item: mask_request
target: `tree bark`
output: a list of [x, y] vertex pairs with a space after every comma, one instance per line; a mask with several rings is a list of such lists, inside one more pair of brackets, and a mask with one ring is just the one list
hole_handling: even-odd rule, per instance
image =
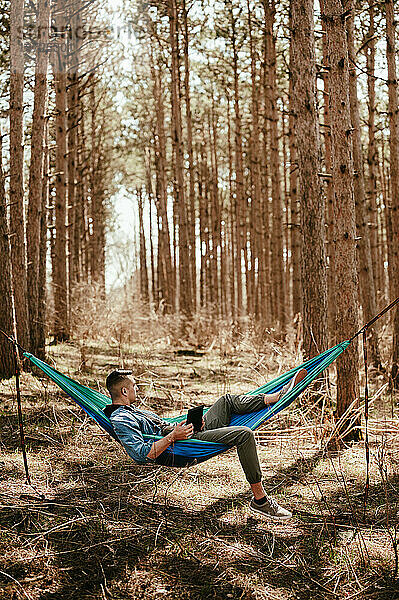
[[[10, 336], [14, 334], [13, 304], [12, 299], [11, 262], [9, 232], [7, 217], [6, 198], [4, 184], [4, 177], [2, 163], [2, 136], [0, 131], [0, 268], [1, 272], [0, 283], [0, 329]], [[12, 377], [15, 373], [15, 366], [12, 348], [7, 339], [0, 333], [0, 379], [7, 379]]]
[[139, 223], [139, 255], [140, 277], [140, 294], [142, 302], [148, 305], [149, 299], [149, 284], [147, 262], [147, 255], [145, 235], [144, 231], [143, 208], [143, 200], [142, 189], [137, 189], [136, 193], [138, 205]]
[[172, 262], [170, 233], [167, 212], [167, 190], [166, 167], [166, 151], [165, 128], [164, 122], [165, 116], [161, 75], [160, 69], [155, 67], [152, 52], [151, 53], [151, 69], [153, 81], [153, 94], [155, 106], [156, 120], [155, 157], [156, 187], [156, 191], [159, 237], [158, 248], [158, 292], [159, 296], [158, 301], [163, 303], [164, 312], [173, 312], [175, 308], [174, 285], [173, 286], [174, 275]]
[[96, 283], [99, 287], [101, 295], [105, 298], [105, 226], [104, 203], [104, 189], [105, 167], [102, 146], [103, 126], [98, 109], [98, 100], [96, 96], [97, 82], [94, 77], [91, 82], [90, 93], [91, 137], [90, 183], [91, 201], [92, 233], [90, 240], [91, 252], [91, 274], [92, 282]]
[[195, 208], [195, 188], [194, 171], [193, 148], [192, 121], [190, 88], [189, 43], [186, 1], [182, 0], [183, 23], [184, 61], [184, 91], [186, 110], [187, 144], [189, 187], [189, 195], [188, 208], [187, 212], [189, 216], [188, 238], [192, 291], [192, 307], [194, 312], [196, 307], [196, 251], [195, 228], [196, 219]]
[[32, 118], [31, 149], [31, 156], [29, 176], [29, 195], [27, 229], [27, 277], [29, 293], [28, 298], [30, 334], [30, 351], [37, 356], [39, 348], [40, 326], [38, 315], [39, 289], [39, 279], [41, 236], [43, 168], [44, 150], [45, 120], [45, 110], [47, 98], [47, 79], [50, 6], [49, 0], [39, 0], [38, 7], [36, 45], [36, 56], [34, 102]]
[[[329, 107], [331, 119], [332, 165], [334, 196], [335, 282], [336, 330], [344, 339], [348, 339], [358, 328], [358, 281], [356, 263], [356, 234], [353, 180], [352, 131], [350, 115], [348, 53], [345, 20], [349, 13], [345, 10], [350, 8], [347, 3], [342, 4], [341, 0], [325, 0], [322, 18], [325, 22], [327, 37], [327, 52], [329, 64], [330, 84]], [[351, 345], [337, 361], [337, 406], [335, 415], [337, 419], [343, 418], [337, 433], [346, 441], [360, 438], [360, 419], [354, 417], [352, 427], [349, 407], [355, 405], [358, 397], [358, 346], [355, 339]]]
[[260, 274], [261, 282], [260, 286], [262, 301], [262, 308], [261, 312], [263, 321], [266, 327], [270, 327], [274, 323], [272, 286], [271, 285], [271, 238], [270, 215], [270, 187], [269, 183], [270, 175], [270, 145], [268, 141], [270, 137], [269, 102], [268, 61], [268, 43], [267, 24], [265, 24], [263, 34], [263, 55], [261, 76], [262, 86], [262, 105], [263, 119], [262, 123], [261, 164], [261, 207], [260, 207], [262, 218], [262, 246], [261, 269]]
[[[302, 313], [302, 300], [301, 277], [301, 243], [300, 220], [300, 209], [298, 183], [299, 183], [298, 172], [297, 143], [295, 127], [295, 101], [293, 88], [294, 51], [291, 34], [290, 42], [289, 59], [289, 129], [288, 133], [289, 139], [289, 191], [291, 214], [290, 230], [292, 259], [292, 297], [293, 315], [295, 316]], [[292, 10], [290, 10], [290, 32], [292, 29]]]
[[178, 221], [179, 275], [179, 309], [187, 318], [192, 315], [193, 308], [191, 275], [188, 242], [189, 238], [188, 231], [187, 209], [186, 205], [184, 179], [184, 152], [182, 134], [181, 99], [180, 90], [180, 66], [177, 11], [176, 0], [171, 0], [169, 7], [169, 37], [171, 52], [171, 97], [172, 119], [172, 139], [175, 161], [175, 176], [174, 180], [175, 198], [177, 207]]
[[12, 0], [10, 11], [10, 109], [9, 113], [10, 121], [10, 221], [11, 227], [10, 232], [12, 273], [17, 339], [23, 347], [29, 348], [30, 342], [28, 312], [27, 269], [26, 260], [24, 198], [23, 165], [24, 157], [23, 134], [23, 102], [24, 68], [23, 32], [24, 14], [24, 0]]
[[[393, 0], [386, 0], [385, 5], [386, 27], [386, 51], [388, 67], [388, 105], [390, 140], [390, 170], [391, 196], [392, 250], [392, 280], [391, 288], [394, 298], [399, 297], [399, 128], [397, 80], [395, 50], [395, 21]], [[396, 306], [393, 321], [393, 340], [391, 377], [394, 390], [399, 389], [399, 310]]]
[[234, 152], [235, 166], [235, 192], [236, 256], [237, 282], [237, 313], [240, 317], [243, 312], [243, 289], [242, 266], [243, 252], [245, 256], [246, 242], [246, 223], [244, 189], [243, 158], [242, 127], [239, 97], [239, 85], [238, 62], [237, 40], [236, 23], [233, 11], [232, 2], [229, 0], [228, 5], [229, 14], [231, 29], [231, 39], [233, 55], [234, 99]]
[[295, 116], [300, 186], [299, 196], [300, 200], [302, 241], [301, 270], [303, 305], [303, 346], [305, 356], [310, 358], [324, 351], [327, 347], [327, 288], [325, 242], [325, 199], [319, 174], [321, 170], [321, 148], [316, 97], [316, 80], [314, 26], [314, 0], [293, 0], [291, 4], [292, 18], [293, 93], [295, 100]]
[[149, 152], [148, 161], [145, 156], [144, 160], [146, 167], [146, 191], [149, 202], [149, 232], [150, 254], [151, 280], [151, 292], [152, 302], [154, 306], [158, 306], [158, 303], [156, 291], [156, 280], [155, 275], [156, 271], [155, 266], [155, 261], [153, 237], [153, 198], [154, 198], [152, 185], [151, 164], [151, 156]]
[[66, 155], [67, 151], [66, 138], [66, 59], [64, 47], [66, 43], [66, 30], [64, 9], [61, 2], [58, 2], [54, 9], [57, 13], [56, 23], [59, 36], [59, 43], [56, 49], [53, 63], [56, 101], [56, 186], [55, 223], [56, 230], [54, 254], [53, 275], [54, 310], [55, 314], [53, 335], [55, 343], [69, 340], [67, 262], [67, 234], [66, 229], [67, 207], [67, 182], [66, 178], [67, 168]]
[[[259, 92], [258, 73], [255, 46], [252, 31], [252, 18], [249, 0], [247, 0], [248, 22], [250, 45], [251, 71], [251, 154], [250, 169], [252, 176], [252, 190], [251, 197], [252, 221], [252, 233], [253, 235], [251, 257], [251, 267], [253, 271], [253, 285], [254, 289], [253, 296], [252, 312], [260, 317], [262, 298], [260, 294], [260, 262], [262, 259], [262, 246], [263, 238], [262, 234], [261, 195], [260, 150], [259, 100]], [[255, 266], [255, 261], [257, 264], [257, 269]]]
[[229, 202], [230, 242], [229, 254], [230, 258], [230, 274], [229, 278], [230, 288], [230, 305], [233, 322], [236, 322], [237, 316], [236, 283], [238, 269], [237, 266], [237, 253], [236, 232], [237, 230], [235, 218], [235, 201], [233, 187], [233, 156], [232, 143], [230, 97], [226, 93], [227, 109], [227, 126], [228, 158], [228, 198]]
[[[326, 191], [326, 207], [328, 268], [327, 273], [328, 303], [328, 327], [330, 340], [329, 344], [332, 345], [336, 343], [335, 326], [335, 277], [334, 270], [335, 266], [334, 243], [334, 212], [333, 207], [334, 201], [332, 177], [328, 177], [325, 183]], [[325, 171], [329, 176], [332, 172], [331, 126], [329, 104], [330, 87], [329, 78], [329, 60], [327, 50], [327, 41], [325, 24], [322, 19], [322, 28], [324, 33], [322, 42], [323, 52], [323, 68], [322, 72], [323, 82], [323, 111], [324, 157]], [[324, 0], [321, 0], [320, 5], [323, 13]]]
[[[357, 90], [357, 81], [355, 65], [356, 59], [354, 44], [354, 5], [351, 4], [352, 11], [347, 21], [348, 49], [348, 56], [350, 61], [349, 76], [350, 109], [353, 131], [353, 165], [355, 174], [354, 181], [354, 191], [357, 227], [359, 239], [357, 246], [358, 250], [360, 286], [364, 320], [368, 323], [377, 313], [374, 277], [369, 234], [367, 222], [365, 185], [364, 183], [363, 156], [361, 142], [361, 132], [360, 117]], [[378, 343], [378, 330], [375, 326], [370, 329], [369, 336], [369, 344], [371, 361], [375, 368], [381, 369], [381, 361]]]
[[377, 181], [378, 161], [377, 148], [375, 136], [375, 121], [376, 111], [375, 88], [375, 44], [376, 46], [374, 19], [374, 9], [375, 5], [374, 0], [368, 0], [369, 6], [369, 18], [370, 22], [367, 36], [369, 40], [365, 48], [366, 54], [366, 60], [368, 99], [368, 136], [367, 159], [368, 168], [367, 189], [368, 202], [367, 203], [367, 219], [370, 225], [369, 232], [373, 272], [376, 290], [376, 300], [378, 292], [382, 292], [384, 287], [382, 274], [383, 270], [383, 266], [379, 260], [378, 241], [378, 224], [377, 201]]
[[43, 172], [40, 224], [40, 242], [39, 257], [38, 280], [38, 304], [37, 319], [38, 323], [37, 328], [37, 357], [45, 361], [46, 328], [47, 322], [46, 297], [46, 275], [47, 267], [46, 263], [47, 255], [47, 222], [49, 187], [49, 172], [50, 168], [49, 161], [48, 132], [48, 122], [45, 123], [44, 139]]
[[272, 284], [274, 300], [275, 317], [278, 321], [280, 333], [284, 333], [286, 328], [286, 309], [283, 291], [284, 266], [283, 259], [283, 236], [282, 207], [280, 177], [280, 166], [278, 135], [277, 96], [276, 67], [276, 53], [274, 28], [275, 12], [275, 0], [263, 0], [266, 30], [268, 71], [268, 114], [270, 121], [270, 154], [271, 176], [272, 216], [272, 239], [271, 243], [272, 257]]
[[68, 284], [69, 296], [68, 300], [70, 308], [74, 284], [79, 280], [78, 255], [78, 250], [75, 246], [78, 241], [77, 231], [79, 228], [79, 208], [76, 182], [77, 166], [77, 129], [78, 107], [78, 70], [79, 60], [78, 37], [78, 17], [76, 13], [79, 9], [80, 0], [71, 0], [69, 8], [70, 34], [68, 38], [69, 60], [67, 79], [67, 102], [68, 106], [67, 117], [67, 143], [68, 151], [67, 158], [68, 180]]

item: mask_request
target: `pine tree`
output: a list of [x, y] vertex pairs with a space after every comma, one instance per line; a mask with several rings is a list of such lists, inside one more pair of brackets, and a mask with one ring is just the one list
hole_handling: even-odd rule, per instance
[[327, 346], [327, 290], [325, 244], [325, 198], [319, 174], [321, 170], [321, 149], [318, 116], [316, 101], [316, 81], [313, 0], [296, 0], [291, 3], [292, 19], [292, 62], [293, 92], [295, 100], [295, 128], [298, 153], [299, 190], [301, 217], [302, 247], [302, 259], [301, 263], [303, 306], [303, 343], [305, 355], [311, 357], [325, 350]]
[[[390, 181], [391, 185], [392, 227], [391, 235], [392, 243], [392, 254], [391, 258], [392, 266], [392, 272], [391, 292], [395, 298], [399, 296], [399, 116], [398, 93], [395, 51], [395, 21], [393, 0], [387, 0], [385, 4], [386, 28], [386, 50], [388, 69], [388, 93], [389, 99], [388, 104], [390, 139]], [[391, 376], [394, 389], [399, 389], [399, 310], [396, 306], [393, 322], [393, 343]]]
[[24, 0], [16, 0], [11, 3], [10, 16], [10, 162], [10, 233], [13, 288], [17, 337], [19, 342], [23, 347], [28, 348], [30, 344], [29, 336], [27, 274], [25, 233], [23, 165], [24, 157], [23, 132], [23, 104], [24, 70], [23, 32], [24, 12]]
[[44, 146], [45, 128], [45, 111], [47, 99], [47, 82], [50, 5], [49, 0], [38, 0], [38, 12], [36, 28], [36, 49], [34, 103], [32, 118], [31, 151], [29, 178], [29, 195], [27, 229], [27, 277], [29, 293], [28, 298], [29, 304], [30, 350], [33, 354], [37, 354], [39, 349], [39, 330], [41, 326], [38, 316], [40, 255], [41, 239], [41, 219], [42, 213]]
[[[356, 239], [352, 146], [352, 128], [350, 114], [349, 89], [349, 63], [345, 19], [349, 15], [350, 7], [346, 2], [344, 7], [340, 0], [324, 0], [322, 18], [325, 24], [327, 39], [327, 51], [329, 67], [329, 107], [331, 123], [332, 169], [334, 196], [333, 210], [334, 214], [334, 257], [335, 289], [339, 290], [335, 297], [336, 311], [335, 327], [341, 338], [348, 339], [358, 328], [358, 303], [357, 292], [358, 282], [356, 262]], [[356, 339], [342, 356], [337, 359], [337, 398], [336, 419], [346, 416], [341, 420], [340, 434], [346, 440], [359, 438], [359, 418], [352, 419], [348, 410], [355, 405], [358, 394], [358, 350]]]
[[[0, 284], [0, 329], [9, 335], [14, 335], [14, 327], [12, 297], [11, 264], [9, 233], [7, 218], [6, 197], [4, 186], [4, 177], [2, 163], [2, 137], [0, 134], [0, 267], [1, 271]], [[12, 349], [8, 340], [0, 333], [0, 379], [12, 377], [15, 373], [15, 367]]]

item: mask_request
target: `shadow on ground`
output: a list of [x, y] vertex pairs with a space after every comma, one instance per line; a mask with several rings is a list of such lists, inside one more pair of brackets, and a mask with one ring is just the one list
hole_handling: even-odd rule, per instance
[[[245, 516], [230, 521], [222, 518], [235, 511], [239, 515], [250, 496], [245, 493], [232, 498], [220, 499], [193, 512], [173, 503], [168, 496], [152, 501], [163, 478], [173, 479], [176, 469], [136, 467], [122, 460], [112, 467], [89, 463], [77, 459], [65, 465], [74, 483], [72, 487], [58, 492], [52, 500], [30, 506], [29, 510], [9, 507], [0, 512], [0, 525], [12, 535], [18, 535], [36, 552], [34, 561], [16, 561], [7, 566], [7, 573], [18, 580], [43, 570], [45, 563], [48, 572], [41, 585], [40, 600], [85, 600], [101, 598], [150, 598], [161, 595], [165, 598], [200, 599], [251, 599], [257, 597], [245, 584], [246, 575], [253, 574], [263, 589], [286, 591], [285, 597], [301, 600], [339, 598], [339, 589], [328, 583], [324, 584], [328, 547], [333, 554], [340, 527], [362, 527], [348, 508], [348, 500], [337, 493], [327, 497], [328, 505], [335, 518], [330, 521], [320, 515], [299, 513], [294, 526], [290, 524], [275, 524]], [[368, 578], [373, 584], [357, 595], [357, 599], [378, 600], [398, 598], [396, 585], [383, 571], [374, 573], [369, 569]], [[305, 478], [315, 467], [323, 455], [318, 453], [308, 459], [301, 459], [276, 474], [265, 486], [281, 482], [287, 490], [292, 483]], [[385, 486], [373, 486], [370, 491], [370, 510], [377, 506], [386, 491]], [[399, 486], [399, 478], [395, 477], [389, 484], [393, 495]], [[363, 487], [359, 484], [350, 490], [354, 497]], [[11, 584], [0, 573], [0, 582]], [[56, 572], [56, 584], [51, 577], [51, 571]]]

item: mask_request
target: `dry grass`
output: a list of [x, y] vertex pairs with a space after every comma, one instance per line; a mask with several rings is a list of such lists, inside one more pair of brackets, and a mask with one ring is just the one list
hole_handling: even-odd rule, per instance
[[[51, 382], [23, 373], [22, 387], [30, 470], [35, 486], [46, 498], [41, 501], [24, 482], [23, 462], [19, 447], [13, 381], [0, 383], [2, 470], [0, 490], [0, 599], [59, 600], [150, 599], [154, 598], [275, 600], [333, 598], [373, 599], [398, 598], [396, 552], [399, 422], [397, 409], [383, 391], [371, 404], [370, 426], [371, 454], [369, 501], [364, 515], [363, 496], [365, 473], [363, 442], [334, 454], [324, 451], [332, 430], [330, 394], [326, 394], [324, 409], [314, 405], [311, 392], [257, 434], [266, 487], [282, 504], [294, 510], [294, 518], [285, 524], [256, 520], [246, 511], [250, 495], [234, 450], [188, 470], [135, 466], [117, 445], [83, 415]], [[134, 327], [123, 329], [123, 335], [106, 337], [106, 326], [93, 340], [84, 332], [86, 371], [80, 373], [81, 343], [51, 347], [51, 356], [58, 369], [101, 390], [106, 374], [117, 364], [132, 367], [140, 384], [143, 405], [173, 415], [196, 403], [210, 404], [221, 393], [251, 390], [301, 360], [293, 331], [283, 345], [262, 331], [231, 332], [231, 328], [215, 321], [210, 328], [201, 314], [186, 332], [190, 343], [203, 350], [204, 355], [187, 357], [176, 355], [178, 335], [183, 324], [166, 317], [154, 320], [139, 314]], [[371, 392], [380, 391], [384, 380], [374, 373]], [[334, 372], [330, 375], [330, 390], [334, 388]]]

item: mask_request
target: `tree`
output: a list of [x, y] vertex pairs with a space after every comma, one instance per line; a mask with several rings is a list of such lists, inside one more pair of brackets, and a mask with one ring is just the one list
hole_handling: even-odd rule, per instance
[[[388, 106], [390, 139], [389, 143], [390, 149], [390, 171], [392, 214], [391, 220], [392, 226], [391, 238], [392, 242], [392, 280], [391, 288], [395, 298], [399, 296], [399, 132], [398, 97], [395, 50], [395, 25], [393, 0], [387, 0], [385, 4], [386, 26], [386, 50], [388, 69]], [[394, 389], [399, 389], [399, 310], [396, 306], [393, 321], [393, 343], [391, 376]]]
[[274, 309], [281, 332], [285, 332], [287, 305], [284, 295], [284, 272], [283, 251], [282, 208], [280, 174], [280, 163], [278, 141], [277, 91], [276, 72], [276, 42], [274, 25], [275, 21], [275, 0], [263, 0], [267, 56], [268, 84], [268, 103], [266, 108], [270, 122], [270, 155], [271, 177], [272, 215], [271, 247], [272, 255], [272, 288], [274, 292]]
[[10, 218], [11, 228], [10, 235], [11, 247], [12, 275], [17, 336], [19, 343], [24, 347], [29, 347], [30, 343], [29, 336], [27, 293], [27, 283], [24, 204], [23, 169], [24, 152], [23, 139], [23, 97], [24, 75], [23, 30], [24, 8], [24, 0], [16, 0], [11, 3], [10, 16], [10, 162]]
[[176, 211], [178, 222], [179, 273], [180, 297], [180, 310], [189, 318], [192, 314], [193, 305], [190, 261], [187, 211], [183, 165], [184, 152], [182, 134], [180, 63], [178, 32], [178, 14], [176, 0], [172, 0], [168, 8], [169, 26], [169, 36], [171, 56], [171, 82], [172, 140], [175, 164], [175, 173], [174, 188]]
[[[301, 249], [300, 214], [300, 207], [298, 189], [299, 180], [298, 175], [297, 148], [297, 143], [295, 127], [295, 101], [293, 87], [294, 51], [291, 34], [291, 40], [289, 52], [289, 129], [288, 133], [289, 139], [289, 161], [290, 167], [289, 190], [291, 213], [290, 233], [291, 237], [292, 265], [292, 300], [294, 317], [302, 312], [302, 292], [300, 268], [301, 268]], [[289, 30], [292, 31], [292, 9], [289, 12]]]
[[[10, 248], [8, 224], [7, 220], [6, 197], [4, 186], [4, 177], [2, 163], [2, 136], [0, 136], [0, 267], [1, 271], [0, 284], [0, 329], [11, 336], [14, 332], [12, 297], [11, 266]], [[12, 377], [15, 373], [15, 367], [12, 349], [7, 339], [0, 333], [0, 379]]]
[[153, 94], [156, 117], [155, 128], [155, 150], [156, 196], [156, 202], [158, 221], [158, 297], [158, 302], [162, 302], [164, 307], [164, 312], [172, 312], [175, 308], [174, 288], [173, 283], [174, 277], [172, 265], [170, 232], [167, 213], [167, 193], [166, 160], [165, 116], [163, 90], [161, 73], [161, 69], [155, 67], [153, 54], [151, 50], [150, 57], [150, 65], [153, 83]]
[[291, 4], [292, 18], [292, 63], [293, 93], [295, 100], [295, 127], [298, 157], [298, 166], [300, 183], [299, 188], [302, 241], [301, 269], [303, 304], [303, 344], [305, 355], [311, 358], [327, 348], [327, 291], [325, 241], [325, 198], [319, 174], [321, 170], [321, 151], [318, 116], [316, 104], [316, 78], [314, 32], [314, 0], [293, 0]]
[[139, 254], [140, 276], [140, 294], [142, 301], [147, 305], [149, 301], [149, 287], [147, 263], [147, 256], [145, 235], [143, 215], [143, 196], [142, 189], [138, 189], [136, 192], [138, 206], [139, 222]]
[[55, 341], [61, 342], [69, 339], [68, 289], [67, 274], [67, 250], [66, 246], [67, 240], [66, 226], [67, 210], [67, 159], [66, 114], [66, 84], [67, 80], [66, 69], [66, 20], [64, 2], [58, 1], [54, 9], [56, 15], [56, 24], [58, 36], [58, 44], [53, 56], [53, 65], [55, 88], [56, 117], [55, 121], [56, 129], [56, 189], [55, 212], [55, 241], [53, 269], [53, 285], [55, 318], [53, 332]]
[[[331, 122], [332, 164], [332, 174], [334, 194], [333, 210], [334, 214], [334, 225], [335, 289], [340, 291], [335, 295], [336, 309], [335, 326], [340, 336], [347, 340], [358, 328], [358, 310], [357, 287], [358, 282], [356, 262], [356, 230], [353, 177], [352, 140], [352, 128], [350, 114], [349, 89], [349, 64], [345, 20], [350, 13], [350, 6], [338, 0], [324, 0], [322, 18], [325, 24], [327, 39], [327, 51], [329, 66], [329, 82], [330, 86], [329, 107]], [[360, 439], [359, 418], [352, 418], [349, 409], [355, 405], [358, 394], [358, 347], [355, 340], [346, 351], [337, 361], [337, 398], [336, 419], [340, 419], [346, 413], [341, 422], [340, 433], [345, 440]], [[358, 427], [351, 427], [354, 423]]]
[[[354, 28], [354, 7], [352, 3], [352, 10], [347, 20], [348, 54], [350, 62], [349, 73], [349, 84], [350, 108], [353, 131], [353, 165], [355, 174], [354, 179], [354, 191], [357, 227], [359, 238], [358, 242], [359, 276], [361, 288], [361, 300], [363, 308], [365, 321], [370, 321], [377, 312], [374, 276], [369, 233], [367, 222], [366, 200], [361, 139], [360, 115], [357, 90], [357, 81], [355, 65]], [[381, 368], [381, 359], [379, 353], [377, 328], [373, 327], [370, 332], [369, 341], [372, 364], [377, 368]]]
[[50, 5], [49, 0], [39, 0], [37, 8], [38, 12], [36, 28], [36, 53], [34, 103], [32, 119], [31, 150], [31, 157], [29, 175], [29, 195], [27, 229], [27, 271], [30, 336], [30, 351], [34, 354], [38, 354], [39, 340], [39, 331], [38, 307], [39, 289], [38, 285], [39, 279], [39, 261], [41, 241], [41, 227], [43, 170], [45, 123], [45, 110], [47, 98], [47, 80], [49, 29]]

